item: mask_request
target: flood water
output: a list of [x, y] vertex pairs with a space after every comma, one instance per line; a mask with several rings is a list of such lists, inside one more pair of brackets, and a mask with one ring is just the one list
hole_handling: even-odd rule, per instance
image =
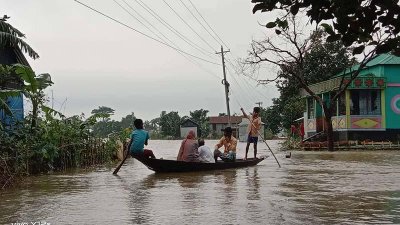
[[[228, 224], [400, 224], [400, 151], [369, 151], [367, 152], [292, 152], [292, 157], [288, 159], [283, 152], [275, 153], [283, 168], [278, 167], [272, 156], [254, 167], [206, 172], [174, 174], [156, 174], [137, 161], [129, 158], [116, 177], [112, 174], [113, 168], [100, 168], [89, 171], [78, 171], [60, 174], [45, 175], [27, 178], [21, 187], [0, 192], [0, 224], [44, 222], [51, 224]], [[150, 148], [154, 149], [156, 156], [171, 159], [175, 157], [178, 151], [180, 141], [164, 141], [150, 140]], [[269, 155], [266, 145], [262, 141], [259, 145], [260, 155]], [[245, 143], [239, 143], [238, 159], [242, 157]], [[272, 149], [277, 150], [278, 141], [268, 141]], [[206, 145], [213, 146], [217, 141], [206, 141]]]

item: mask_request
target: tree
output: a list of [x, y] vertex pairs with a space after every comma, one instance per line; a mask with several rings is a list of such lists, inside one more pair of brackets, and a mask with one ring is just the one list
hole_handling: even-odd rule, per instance
[[208, 110], [200, 109], [201, 110], [196, 110], [192, 112], [190, 112], [190, 119], [191, 119], [197, 123], [199, 124], [200, 128], [199, 136], [202, 137], [206, 137], [208, 136], [210, 132], [209, 121], [209, 117], [207, 116]]
[[21, 90], [24, 95], [29, 98], [32, 104], [32, 108], [31, 129], [36, 128], [39, 111], [40, 107], [43, 111], [44, 108], [47, 112], [49, 110], [47, 106], [44, 105], [45, 99], [45, 95], [43, 91], [47, 87], [52, 85], [51, 76], [47, 73], [36, 75], [30, 67], [19, 64], [16, 64], [14, 67], [15, 74], [21, 77], [26, 83]]
[[[299, 13], [305, 12], [311, 22], [322, 26], [329, 35], [326, 40], [330, 42], [341, 40], [345, 47], [355, 55], [359, 54], [363, 54], [363, 58], [357, 68], [352, 70], [346, 79], [351, 82], [343, 82], [346, 77], [343, 76], [336, 93], [330, 97], [329, 102], [334, 102], [338, 99], [366, 65], [376, 54], [391, 52], [396, 55], [400, 56], [400, 24], [399, 20], [400, 12], [400, 7], [397, 0], [387, 0], [383, 1], [377, 0], [346, 1], [316, 0], [276, 0], [272, 1], [258, 0], [252, 0], [255, 5], [253, 9], [253, 13], [258, 11], [265, 12], [279, 11], [285, 14], [266, 24], [266, 28], [273, 28], [278, 35], [283, 34], [284, 39], [288, 37], [288, 22]], [[327, 126], [328, 150], [333, 151], [333, 131], [331, 121], [333, 107], [319, 97], [309, 88], [307, 83], [301, 73], [297, 75], [291, 72], [293, 76], [307, 93], [314, 98], [323, 109]], [[299, 43], [296, 34], [288, 39], [294, 46], [295, 52], [282, 52], [298, 66], [302, 71], [303, 67], [304, 51], [307, 46], [307, 42]], [[282, 67], [282, 62], [271, 60], [269, 62]]]
[[16, 28], [11, 25], [6, 20], [10, 18], [5, 15], [0, 20], [0, 48], [3, 48], [9, 46], [21, 49], [23, 52], [27, 53], [30, 57], [34, 59], [39, 58], [39, 55], [33, 49], [33, 48], [24, 41], [25, 35]]
[[280, 132], [281, 128], [281, 120], [282, 120], [278, 105], [273, 105], [267, 108], [261, 108], [260, 115], [261, 119], [266, 122], [266, 128], [270, 130], [272, 133], [273, 134], [277, 134]]
[[258, 0], [252, 0], [255, 5], [253, 9], [253, 13], [258, 11], [265, 12], [275, 12], [279, 11], [284, 13], [284, 15], [266, 24], [266, 28], [273, 28], [278, 27], [275, 32], [279, 33], [281, 28], [287, 27], [287, 22], [291, 16], [295, 16], [299, 13], [305, 12], [311, 22], [324, 27], [325, 31], [329, 34], [328, 41], [334, 41], [341, 40], [346, 47], [354, 45], [353, 54], [361, 54], [367, 46], [373, 46], [377, 54], [391, 52], [400, 55], [400, 38], [398, 35], [400, 31], [400, 24], [399, 20], [400, 14], [400, 6], [397, 0], [361, 0], [357, 1], [353, 0], [348, 1], [340, 0], [335, 1], [329, 0], [276, 0], [272, 1]]
[[131, 112], [133, 113], [127, 115], [121, 119], [121, 128], [124, 129], [129, 128], [133, 128], [133, 123], [136, 118], [134, 114], [134, 112]]
[[[336, 109], [335, 104], [328, 104], [337, 100], [347, 88], [349, 84], [345, 84], [343, 76], [335, 94], [331, 95], [329, 101], [324, 100], [309, 87], [310, 84], [333, 77], [338, 71], [345, 69], [341, 66], [350, 66], [346, 49], [337, 49], [334, 44], [333, 51], [326, 51], [328, 44], [326, 41], [325, 33], [318, 29], [312, 32], [308, 37], [298, 30], [298, 24], [293, 16], [289, 21], [282, 22], [276, 32], [280, 37], [279, 41], [283, 41], [286, 45], [281, 45], [273, 39], [269, 38], [262, 41], [253, 41], [249, 55], [250, 56], [245, 62], [251, 64], [259, 65], [261, 63], [268, 63], [279, 67], [280, 71], [277, 76], [273, 81], [283, 78], [282, 82], [277, 84], [286, 87], [280, 90], [284, 92], [297, 93], [300, 88], [304, 89], [310, 96], [312, 96], [323, 109], [327, 126], [327, 131], [328, 149], [333, 151], [333, 130], [331, 120], [334, 110]], [[363, 67], [372, 57], [374, 53], [368, 53], [362, 62], [359, 68]], [[355, 79], [361, 70], [354, 72], [349, 79], [351, 80]], [[330, 61], [337, 55], [341, 55], [340, 56], [333, 66]], [[292, 104], [298, 108], [299, 104], [289, 98]], [[288, 103], [286, 99], [282, 99], [287, 110]], [[339, 60], [344, 59], [344, 62]]]
[[91, 112], [91, 114], [106, 114], [110, 115], [110, 116], [114, 114], [115, 110], [109, 107], [103, 106], [99, 106], [98, 109], [93, 109]]
[[160, 122], [159, 124], [161, 128], [161, 133], [166, 136], [170, 136], [175, 138], [179, 138], [180, 136], [180, 127], [181, 119], [178, 113], [173, 111], [166, 113], [166, 111], [162, 111], [160, 118]]

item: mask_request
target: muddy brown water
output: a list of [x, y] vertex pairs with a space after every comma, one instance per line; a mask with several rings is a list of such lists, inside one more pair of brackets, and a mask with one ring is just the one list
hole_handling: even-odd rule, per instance
[[[272, 156], [254, 167], [205, 172], [174, 174], [156, 174], [137, 161], [129, 158], [116, 177], [112, 174], [113, 168], [103, 167], [88, 171], [76, 170], [72, 172], [28, 177], [20, 187], [0, 192], [0, 224], [29, 224], [37, 222], [52, 224], [274, 224], [400, 224], [400, 151], [374, 151], [358, 152], [292, 152], [292, 157], [287, 159], [283, 151], [276, 154], [283, 168], [278, 167]], [[149, 147], [154, 149], [156, 156], [171, 159], [177, 154], [180, 141], [163, 141], [151, 140]], [[270, 155], [264, 143], [259, 143], [260, 155]], [[245, 143], [239, 143], [238, 159], [242, 157]], [[278, 141], [267, 141], [275, 151], [278, 146]], [[206, 145], [213, 146], [217, 141], [206, 141]]]

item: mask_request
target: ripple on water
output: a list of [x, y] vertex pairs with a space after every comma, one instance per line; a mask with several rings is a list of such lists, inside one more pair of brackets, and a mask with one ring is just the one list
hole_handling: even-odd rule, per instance
[[[279, 168], [272, 157], [262, 162], [259, 166], [232, 170], [177, 174], [155, 174], [136, 160], [129, 159], [117, 176], [111, 175], [113, 169], [105, 168], [89, 171], [76, 171], [71, 173], [46, 175], [28, 178], [21, 188], [1, 192], [0, 211], [0, 224], [8, 224], [12, 222], [45, 220], [54, 224], [230, 224], [400, 224], [400, 152], [387, 151], [371, 152], [299, 152], [293, 151], [291, 159], [286, 159], [281, 151], [276, 154], [283, 167]], [[172, 159], [176, 156], [180, 141], [151, 141], [149, 147], [154, 150], [157, 156]], [[239, 143], [238, 157], [242, 157], [245, 143]], [[260, 142], [260, 154], [269, 154]], [[278, 142], [268, 141], [272, 148], [276, 149]], [[205, 143], [211, 147], [217, 142], [209, 140]]]

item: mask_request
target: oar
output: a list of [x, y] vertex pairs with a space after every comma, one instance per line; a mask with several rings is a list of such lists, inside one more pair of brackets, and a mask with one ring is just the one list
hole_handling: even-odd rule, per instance
[[118, 173], [120, 169], [128, 157], [129, 155], [129, 149], [128, 149], [124, 158], [121, 162], [116, 168], [113, 173], [114, 175]]
[[258, 135], [264, 143], [265, 143], [269, 150], [272, 154], [276, 161], [280, 169], [281, 167], [281, 166], [279, 162], [271, 149], [265, 140], [264, 140], [259, 132], [252, 122], [251, 120], [250, 122], [254, 128], [257, 132]]
[[[271, 149], [267, 143], [262, 137], [260, 133], [257, 131], [258, 135], [261, 139], [267, 146], [270, 152], [271, 152], [275, 159], [279, 167], [280, 169], [281, 167], [281, 166], [279, 162]], [[254, 125], [253, 126], [254, 128]]]

